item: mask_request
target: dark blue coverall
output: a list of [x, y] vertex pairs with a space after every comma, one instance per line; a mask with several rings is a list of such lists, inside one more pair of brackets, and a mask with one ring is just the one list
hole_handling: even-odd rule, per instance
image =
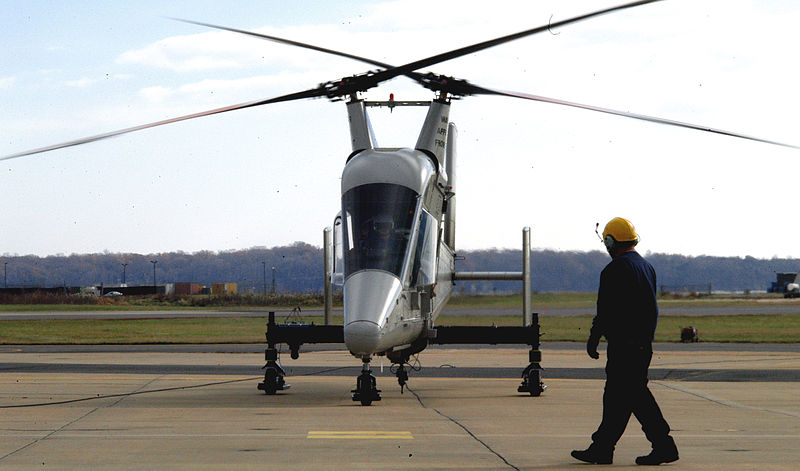
[[648, 370], [652, 356], [652, 343], [657, 323], [658, 311], [656, 296], [656, 273], [652, 266], [637, 251], [630, 250], [615, 257], [601, 272], [597, 303], [597, 311], [591, 330], [591, 337], [598, 339], [604, 335], [608, 343], [607, 352], [606, 381], [603, 399], [603, 412], [601, 424], [592, 436], [593, 446], [600, 450], [612, 451], [625, 429], [632, 413], [639, 421], [646, 436], [655, 448], [672, 441], [669, 435], [670, 428], [648, 387]]

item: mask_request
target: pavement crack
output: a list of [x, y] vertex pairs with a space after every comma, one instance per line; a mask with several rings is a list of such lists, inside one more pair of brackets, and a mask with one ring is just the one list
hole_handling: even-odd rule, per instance
[[672, 362], [655, 362], [651, 363], [651, 368], [656, 367], [670, 365], [677, 365], [681, 366], [707, 364], [705, 365], [720, 364], [727, 364], [750, 363], [768, 361], [772, 362], [781, 361], [790, 361], [797, 360], [797, 357], [770, 357], [766, 357], [739, 359], [714, 360], [712, 361], [694, 361]]
[[406, 385], [406, 389], [413, 394], [421, 406], [425, 409], [429, 409], [458, 426], [472, 438], [505, 463], [509, 467], [517, 471], [521, 471], [521, 469], [511, 463], [501, 454], [492, 448], [492, 447], [477, 436], [467, 427], [457, 420], [435, 408], [427, 406], [422, 400], [419, 394]]
[[744, 405], [731, 401], [716, 398], [712, 396], [690, 390], [690, 389], [672, 384], [663, 383], [659, 381], [650, 382], [666, 388], [685, 393], [723, 406], [746, 410], [750, 410], [762, 412], [767, 412], [795, 418], [800, 418], [800, 414], [788, 411]]
[[[36, 439], [0, 457], [0, 462], [12, 456], [41, 442], [46, 440], [76, 423], [82, 420], [100, 409], [114, 407], [131, 394], [127, 395], [124, 395], [109, 405], [102, 405], [94, 408], [56, 429], [51, 431], [42, 437]], [[152, 379], [139, 387], [131, 395], [142, 390], [160, 378], [161, 377]]]

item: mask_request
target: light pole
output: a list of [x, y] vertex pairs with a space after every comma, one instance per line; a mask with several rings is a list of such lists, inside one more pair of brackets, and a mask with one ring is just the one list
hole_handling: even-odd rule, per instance
[[266, 261], [262, 261], [263, 273], [263, 290], [264, 296], [266, 299], [267, 294], [266, 281]]
[[122, 285], [125, 285], [126, 283], [126, 268], [128, 264], [129, 263], [121, 263], [121, 265], [123, 268]]
[[275, 272], [276, 270], [274, 266], [272, 268], [272, 275], [271, 292], [273, 295], [276, 294], [276, 287]]
[[4, 262], [4, 287], [7, 288], [8, 288], [7, 279], [7, 268], [8, 262]]
[[152, 261], [152, 260], [149, 262], [153, 264], [153, 282], [154, 294], [159, 294], [157, 293], [156, 274], [156, 264], [159, 262], [155, 261]]

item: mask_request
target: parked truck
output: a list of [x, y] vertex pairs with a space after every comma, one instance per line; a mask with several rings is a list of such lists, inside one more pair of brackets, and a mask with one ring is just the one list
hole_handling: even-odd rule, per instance
[[786, 290], [784, 294], [784, 298], [791, 298], [800, 297], [800, 273], [795, 275], [794, 280], [786, 285]]
[[767, 292], [772, 293], [786, 293], [787, 287], [790, 283], [795, 283], [796, 281], [797, 274], [793, 272], [785, 272], [783, 273], [776, 273], [776, 281], [772, 282], [770, 287], [767, 290]]

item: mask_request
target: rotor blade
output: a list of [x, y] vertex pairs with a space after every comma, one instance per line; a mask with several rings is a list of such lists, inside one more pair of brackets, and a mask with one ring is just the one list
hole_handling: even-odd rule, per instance
[[549, 103], [573, 107], [631, 118], [646, 121], [702, 131], [755, 141], [775, 145], [797, 149], [800, 149], [800, 146], [769, 140], [761, 138], [695, 124], [661, 118], [640, 114], [621, 111], [541, 96], [524, 93], [489, 89], [471, 84], [471, 89], [474, 94], [479, 94], [498, 95]]
[[345, 57], [381, 67], [385, 70], [363, 76], [355, 79], [362, 84], [346, 89], [347, 93], [354, 90], [363, 90], [371, 88], [384, 81], [403, 75], [407, 76], [421, 83], [425, 83], [423, 75], [415, 72], [416, 70], [505, 43], [514, 40], [591, 18], [609, 13], [656, 2], [662, 0], [640, 0], [635, 2], [608, 8], [546, 25], [464, 47], [416, 61], [397, 67], [367, 58], [308, 44], [253, 32], [205, 23], [175, 18], [171, 19], [188, 23], [239, 33], [335, 55]]
[[642, 0], [578, 16], [546, 25], [464, 47], [416, 61], [400, 66], [382, 71], [372, 75], [371, 80], [377, 83], [429, 66], [476, 52], [524, 37], [550, 30], [557, 27], [563, 26], [605, 14], [630, 8], [660, 1], [662, 0]]
[[21, 152], [0, 157], [0, 161], [47, 152], [63, 148], [85, 144], [120, 135], [168, 124], [211, 115], [263, 105], [295, 100], [325, 96], [327, 92], [323, 87], [313, 89], [289, 94], [269, 99], [247, 102], [164, 120], [123, 129], [79, 139], [44, 147]]

